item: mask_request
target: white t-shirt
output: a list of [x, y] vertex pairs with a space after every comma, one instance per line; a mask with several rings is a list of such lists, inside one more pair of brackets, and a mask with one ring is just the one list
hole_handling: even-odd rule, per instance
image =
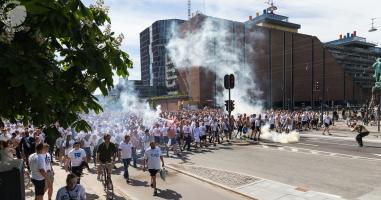
[[121, 158], [123, 159], [127, 159], [132, 157], [132, 148], [133, 146], [131, 142], [125, 143], [124, 141], [120, 143], [119, 148], [121, 151]]
[[83, 160], [83, 158], [86, 158], [86, 154], [84, 150], [81, 148], [77, 149], [79, 150], [73, 149], [68, 153], [68, 156], [71, 161], [71, 165], [72, 167], [76, 167], [80, 166]]
[[154, 148], [156, 149], [148, 148], [146, 149], [144, 157], [146, 159], [148, 159], [148, 164], [147, 162], [148, 169], [161, 169], [160, 162], [160, 157], [162, 156], [161, 151], [159, 147]]
[[161, 136], [161, 132], [160, 128], [154, 128], [153, 131], [153, 135], [156, 136]]
[[65, 150], [65, 155], [69, 155], [67, 154], [73, 149], [74, 141], [75, 140], [71, 140], [69, 141], [69, 145], [70, 146], [66, 147], [66, 140], [64, 140], [63, 146]]
[[46, 170], [45, 158], [45, 154], [41, 154], [33, 153], [33, 154], [29, 156], [29, 162], [31, 173], [31, 178], [37, 180], [43, 180], [45, 179], [42, 175], [39, 170], [41, 169]]
[[193, 130], [193, 134], [194, 138], [196, 141], [200, 140], [201, 130], [201, 128], [199, 127], [195, 127]]
[[69, 191], [67, 190], [66, 186], [59, 189], [57, 192], [56, 200], [85, 200], [86, 198], [86, 194], [85, 190], [83, 186], [79, 184], [77, 184], [74, 188], [73, 190]]
[[45, 166], [46, 166], [45, 170], [47, 171], [51, 171], [52, 169], [51, 163], [52, 159], [52, 155], [51, 157], [50, 153], [46, 153], [48, 154], [45, 154]]
[[162, 134], [164, 137], [168, 136], [168, 127], [164, 127], [161, 129], [162, 133]]
[[91, 140], [89, 139], [87, 140], [83, 140], [83, 146], [84, 148], [89, 147], [90, 147], [91, 143]]
[[200, 126], [200, 131], [201, 129], [200, 136], [202, 136], [206, 135], [206, 127], [207, 126], [204, 125]]

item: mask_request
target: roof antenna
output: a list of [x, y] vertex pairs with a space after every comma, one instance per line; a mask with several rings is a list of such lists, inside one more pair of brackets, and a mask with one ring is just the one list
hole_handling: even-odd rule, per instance
[[369, 31], [369, 32], [373, 32], [378, 30], [377, 29], [374, 25], [374, 20], [377, 18], [372, 18], [371, 21], [372, 19], [371, 27]]
[[269, 0], [266, 2], [264, 2], [270, 6], [270, 7], [267, 8], [267, 11], [272, 14], [274, 14], [274, 11], [278, 9], [276, 8], [278, 7], [274, 6], [273, 0]]

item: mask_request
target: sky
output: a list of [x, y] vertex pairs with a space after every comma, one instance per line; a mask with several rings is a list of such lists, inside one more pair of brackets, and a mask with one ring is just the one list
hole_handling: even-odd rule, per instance
[[[278, 7], [276, 14], [284, 15], [289, 17], [289, 21], [293, 23], [301, 24], [300, 33], [316, 36], [322, 41], [325, 42], [338, 39], [339, 34], [351, 33], [356, 30], [358, 36], [365, 37], [368, 41], [381, 44], [381, 13], [379, 9], [381, 8], [381, 0], [278, 0], [274, 0], [274, 4]], [[130, 71], [130, 80], [140, 80], [140, 59], [139, 34], [146, 28], [152, 25], [155, 21], [165, 19], [187, 19], [187, 0], [105, 0], [105, 4], [110, 8], [109, 13], [111, 20], [112, 30], [116, 33], [122, 33], [125, 37], [121, 48], [129, 54], [134, 63], [134, 67]], [[263, 9], [267, 8], [266, 0], [192, 0], [192, 12], [200, 11], [207, 15], [242, 22], [247, 21], [250, 15], [255, 16], [256, 11], [261, 13]], [[371, 18], [375, 18], [375, 25], [379, 30], [375, 32], [368, 32], [371, 26]], [[96, 0], [84, 0], [84, 3], [88, 5]]]

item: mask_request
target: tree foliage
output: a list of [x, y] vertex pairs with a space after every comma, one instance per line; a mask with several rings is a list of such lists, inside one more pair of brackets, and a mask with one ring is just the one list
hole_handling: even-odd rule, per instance
[[[19, 0], [26, 8], [27, 16], [23, 24], [24, 30], [12, 33], [5, 31], [6, 25], [0, 22], [0, 117], [12, 121], [21, 120], [25, 123], [31, 123], [38, 126], [59, 122], [62, 127], [74, 126], [77, 130], [90, 128], [87, 123], [80, 118], [79, 113], [89, 113], [90, 111], [101, 112], [102, 108], [97, 102], [97, 98], [93, 95], [94, 91], [99, 88], [103, 95], [107, 95], [109, 90], [113, 88], [113, 70], [118, 75], [124, 77], [128, 76], [128, 68], [132, 68], [132, 63], [127, 53], [119, 49], [122, 37], [118, 37], [109, 29], [110, 19], [107, 14], [107, 10], [100, 5], [86, 7], [80, 0]], [[0, 0], [2, 6], [5, 0]]]

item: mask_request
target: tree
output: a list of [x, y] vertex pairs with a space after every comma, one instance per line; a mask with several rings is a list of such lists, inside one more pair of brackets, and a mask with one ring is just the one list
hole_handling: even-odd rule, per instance
[[[90, 130], [89, 124], [80, 118], [79, 114], [94, 111], [98, 113], [102, 111], [102, 107], [97, 103], [97, 99], [93, 94], [98, 87], [104, 96], [113, 88], [113, 72], [122, 77], [128, 76], [128, 69], [133, 66], [128, 54], [119, 49], [123, 36], [116, 36], [110, 29], [110, 20], [102, 0], [98, 0], [96, 5], [86, 7], [81, 0], [19, 0], [26, 9], [27, 15], [20, 31], [8, 29], [6, 24], [0, 22], [0, 118], [7, 119], [13, 122], [20, 119], [26, 124], [30, 123], [38, 126], [49, 125], [57, 122], [64, 127], [72, 126], [78, 130]], [[0, 0], [0, 7], [6, 1]], [[13, 7], [6, 7], [10, 11]]]

